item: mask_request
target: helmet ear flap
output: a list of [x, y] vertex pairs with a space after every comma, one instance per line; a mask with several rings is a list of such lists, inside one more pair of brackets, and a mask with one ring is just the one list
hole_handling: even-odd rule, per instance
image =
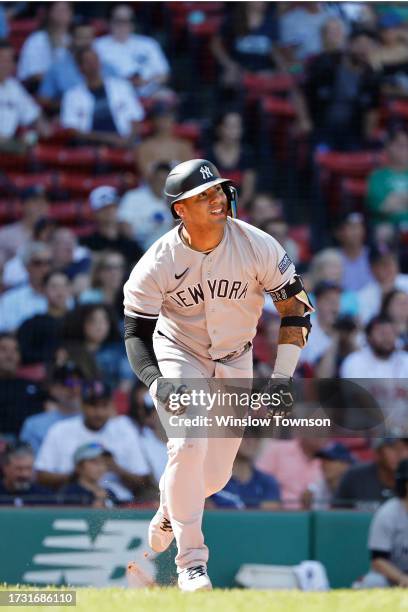
[[238, 196], [237, 189], [232, 185], [228, 183], [222, 183], [222, 188], [227, 198], [228, 202], [228, 207], [232, 218], [237, 218], [237, 210]]

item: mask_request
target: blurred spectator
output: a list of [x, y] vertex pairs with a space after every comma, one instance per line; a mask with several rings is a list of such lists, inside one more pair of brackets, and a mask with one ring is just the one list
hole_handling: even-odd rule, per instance
[[194, 158], [194, 153], [192, 145], [188, 140], [178, 137], [174, 134], [176, 123], [176, 112], [175, 105], [165, 100], [157, 100], [150, 113], [152, 128], [152, 134], [143, 139], [136, 149], [135, 154], [136, 165], [144, 177], [148, 177], [154, 167], [159, 163], [165, 163], [172, 167], [184, 161]]
[[280, 325], [280, 317], [272, 303], [273, 309], [266, 304], [260, 321], [258, 327], [258, 332], [254, 340], [254, 365], [255, 371], [254, 378], [267, 378], [271, 376], [276, 357]]
[[380, 315], [390, 319], [393, 325], [398, 338], [399, 348], [406, 350], [408, 349], [408, 293], [397, 289], [394, 289], [384, 296], [381, 308]]
[[246, 430], [233, 465], [231, 478], [222, 490], [210, 497], [210, 501], [217, 507], [243, 509], [247, 508], [267, 510], [280, 508], [280, 490], [279, 485], [275, 477], [254, 467], [254, 462], [257, 456], [260, 445], [259, 433], [253, 430]]
[[293, 47], [296, 59], [302, 60], [322, 52], [322, 30], [325, 23], [330, 17], [326, 9], [321, 2], [286, 2], [283, 6], [283, 12], [279, 18], [280, 44], [284, 47]]
[[[42, 135], [46, 133], [48, 128], [41, 116], [41, 110], [34, 100], [14, 76], [14, 50], [8, 41], [0, 40], [0, 106], [1, 110], [0, 117], [0, 150], [7, 152], [22, 153], [30, 143], [30, 138], [35, 142], [36, 136], [34, 130], [38, 130]], [[33, 128], [31, 135], [27, 134], [23, 139], [16, 135], [19, 128], [29, 128]]]
[[74, 469], [72, 480], [59, 491], [58, 496], [60, 503], [67, 504], [92, 506], [98, 508], [111, 507], [120, 502], [113, 492], [99, 484], [106, 471], [106, 458], [112, 455], [100, 444], [95, 442], [90, 442], [80, 446], [75, 452], [73, 457]]
[[276, 478], [281, 490], [281, 499], [285, 508], [292, 509], [297, 509], [301, 507], [301, 496], [308, 486], [322, 477], [321, 465], [320, 460], [315, 457], [316, 453], [325, 443], [324, 439], [309, 437], [305, 438], [294, 438], [290, 440], [267, 440], [261, 450], [260, 455], [255, 464], [257, 469]]
[[384, 167], [374, 170], [368, 178], [367, 204], [372, 223], [376, 225], [384, 222], [397, 227], [408, 222], [408, 133], [403, 128], [399, 127], [389, 133], [386, 144], [387, 163]]
[[408, 546], [407, 536], [408, 532], [408, 458], [398, 464], [395, 475], [396, 485], [396, 496], [386, 502], [376, 510], [370, 525], [368, 541], [368, 547], [371, 558], [371, 569], [356, 586], [360, 588], [381, 588], [393, 586], [408, 588], [408, 564], [406, 551]]
[[37, 314], [45, 313], [47, 309], [47, 301], [43, 291], [45, 277], [50, 270], [52, 261], [50, 250], [47, 245], [37, 242], [33, 242], [26, 245], [22, 254], [22, 260], [28, 272], [28, 282], [15, 288], [10, 289], [0, 296], [0, 331], [14, 331], [26, 320]]
[[45, 8], [46, 12], [45, 20], [42, 29], [31, 34], [26, 40], [21, 50], [17, 71], [17, 75], [20, 80], [25, 81], [30, 85], [32, 89], [36, 89], [43, 76], [55, 60], [62, 58], [66, 55], [68, 46], [70, 41], [69, 30], [72, 18], [72, 12], [71, 3], [59, 1], [47, 3]]
[[274, 12], [274, 7], [268, 2], [253, 1], [244, 3], [238, 2], [233, 4], [232, 15], [228, 13], [219, 33], [214, 36], [211, 42], [211, 49], [222, 70], [222, 84], [228, 88], [235, 88], [239, 86], [244, 72], [263, 73], [271, 72], [276, 66], [275, 47], [277, 36], [277, 27]]
[[349, 450], [343, 443], [333, 441], [316, 452], [316, 457], [320, 458], [323, 478], [310, 484], [302, 498], [306, 509], [325, 510], [329, 509], [332, 503], [334, 494], [342, 477], [350, 465], [354, 463], [354, 459]]
[[114, 70], [118, 77], [129, 79], [136, 89], [139, 96], [150, 97], [159, 92], [168, 79], [169, 75], [169, 66], [166, 58], [159, 44], [151, 37], [133, 33], [134, 13], [132, 8], [128, 4], [116, 3], [111, 10], [110, 29], [110, 34], [98, 38], [95, 42], [95, 48], [101, 60]]
[[[359, 31], [350, 35], [345, 51], [324, 52], [311, 60], [307, 67], [302, 94], [297, 90], [295, 100], [300, 131], [313, 133], [313, 140], [316, 146], [340, 150], [348, 150], [361, 149], [365, 140], [371, 138], [378, 121], [379, 93], [379, 81], [377, 76], [368, 64], [370, 54], [375, 44], [368, 33]], [[307, 36], [310, 32], [302, 25]]]
[[82, 292], [79, 297], [79, 303], [101, 303], [109, 306], [119, 322], [123, 317], [123, 285], [125, 280], [126, 268], [125, 262], [123, 257], [120, 253], [112, 251], [106, 251], [94, 255], [93, 269], [90, 287]]
[[396, 349], [397, 334], [391, 320], [385, 317], [376, 316], [372, 319], [367, 326], [366, 331], [368, 345], [350, 354], [344, 361], [340, 370], [340, 374], [342, 378], [356, 378], [395, 379], [399, 378], [404, 379], [408, 378], [408, 352]]
[[398, 289], [408, 294], [408, 275], [399, 273], [399, 267], [398, 258], [391, 248], [384, 244], [372, 248], [369, 254], [369, 258], [373, 280], [358, 292], [358, 309], [359, 317], [363, 323], [367, 323], [371, 318], [379, 313], [383, 297], [393, 289]]
[[343, 260], [343, 273], [341, 281], [342, 288], [347, 291], [356, 291], [361, 289], [373, 279], [370, 268], [368, 247], [364, 244], [366, 235], [363, 216], [357, 212], [352, 212], [344, 215], [336, 225], [335, 236], [339, 244], [339, 250]]
[[90, 204], [96, 225], [95, 231], [91, 234], [82, 238], [81, 243], [93, 251], [100, 251], [109, 250], [119, 252], [125, 258], [128, 265], [134, 265], [141, 257], [142, 253], [136, 241], [125, 236], [119, 223], [118, 212], [119, 197], [115, 188], [108, 186], [100, 186], [93, 190], [89, 197]]
[[147, 388], [141, 383], [133, 386], [130, 395], [130, 406], [129, 415], [137, 430], [140, 438], [142, 451], [151, 471], [151, 473], [156, 483], [158, 483], [163, 473], [167, 460], [167, 436], [161, 424], [160, 419]]
[[77, 53], [76, 59], [84, 80], [64, 93], [61, 106], [61, 123], [64, 127], [76, 130], [77, 136], [88, 142], [123, 147], [133, 144], [138, 134], [138, 123], [144, 119], [144, 110], [130, 84], [124, 79], [108, 77], [104, 79], [101, 70], [100, 61], [96, 52], [90, 48], [85, 48]]
[[34, 456], [32, 451], [28, 445], [18, 445], [6, 451], [2, 461], [2, 467], [3, 477], [0, 483], [0, 504], [4, 504], [17, 506], [30, 505], [47, 504], [54, 503], [53, 492], [49, 489], [40, 485], [35, 482], [35, 475], [33, 467], [34, 461]]
[[66, 274], [72, 283], [72, 288], [74, 295], [79, 294], [89, 283], [89, 276], [91, 268], [91, 259], [87, 250], [83, 247], [79, 247], [76, 235], [71, 229], [64, 227], [56, 229], [52, 235], [50, 243], [52, 254], [52, 258], [53, 268]]
[[258, 228], [265, 222], [269, 221], [269, 219], [279, 217], [283, 215], [283, 209], [281, 201], [271, 194], [266, 192], [257, 192], [253, 197], [248, 208], [249, 221]]
[[322, 51], [329, 53], [333, 53], [343, 51], [346, 45], [347, 40], [346, 35], [346, 26], [340, 18], [334, 16], [328, 18], [321, 27], [321, 35]]
[[117, 326], [110, 309], [105, 304], [83, 304], [68, 313], [64, 320], [63, 333], [63, 343], [57, 354], [57, 361], [62, 364], [66, 360], [71, 360], [78, 364], [87, 379], [101, 377], [114, 388], [120, 387], [124, 390], [129, 390], [131, 384], [134, 379], [134, 375], [129, 365], [125, 351], [124, 344], [121, 340]]
[[71, 29], [71, 41], [69, 47], [62, 57], [55, 58], [48, 69], [45, 73], [38, 91], [38, 95], [42, 103], [48, 107], [58, 109], [60, 100], [65, 92], [78, 85], [84, 80], [76, 61], [76, 56], [79, 51], [91, 47], [94, 39], [94, 29], [92, 24], [82, 19], [77, 19]]
[[[88, 250], [85, 247], [78, 245], [76, 236], [71, 229], [64, 227], [58, 227], [54, 220], [42, 216], [35, 224], [33, 230], [33, 240], [44, 243], [50, 247], [52, 251], [52, 256], [53, 268], [60, 270], [68, 275], [73, 282], [73, 288], [75, 294], [87, 285], [89, 278], [86, 272], [90, 270], [91, 262]], [[7, 262], [5, 267], [4, 278], [5, 282], [10, 286], [18, 285], [28, 281], [28, 273], [22, 258], [25, 249], [21, 249], [19, 253]]]
[[[309, 267], [309, 278], [305, 277], [306, 282], [310, 283], [309, 287], [311, 291], [319, 284], [325, 282], [337, 284], [341, 288], [340, 305], [340, 314], [358, 315], [359, 309], [358, 293], [351, 291], [343, 290], [342, 284], [342, 280], [344, 276], [343, 258], [339, 250], [335, 248], [327, 248], [318, 252], [313, 258]], [[312, 301], [314, 297], [312, 292], [311, 297]]]
[[[5, 255], [7, 259], [11, 258], [16, 255], [19, 249], [27, 244], [33, 237], [33, 232], [36, 224], [39, 220], [47, 215], [48, 209], [48, 201], [45, 191], [42, 186], [36, 185], [26, 189], [21, 193], [22, 213], [21, 220], [0, 228], [0, 249]], [[9, 285], [17, 284], [6, 276], [5, 283]], [[1, 56], [1, 48], [0, 50], [0, 58]]]
[[43, 314], [38, 314], [24, 321], [17, 331], [17, 335], [23, 364], [49, 363], [53, 360], [56, 350], [62, 342], [62, 322], [71, 304], [72, 299], [70, 281], [64, 273], [57, 271], [52, 271], [44, 278], [44, 295], [47, 301], [47, 311]]
[[312, 319], [312, 325], [313, 331], [310, 335], [307, 345], [302, 351], [301, 358], [301, 362], [306, 362], [315, 366], [325, 353], [332, 345], [335, 334], [335, 325], [339, 315], [340, 307], [340, 299], [341, 289], [335, 282], [323, 281], [316, 286], [314, 293], [316, 310]]
[[0, 426], [1, 433], [9, 434], [17, 437], [24, 419], [42, 410], [44, 398], [43, 394], [37, 383], [27, 379], [24, 379], [18, 376], [18, 368], [20, 364], [20, 356], [18, 344], [16, 339], [13, 335], [4, 333], [0, 335], [0, 413], [1, 417]]
[[254, 157], [252, 152], [244, 143], [243, 120], [242, 115], [238, 112], [231, 110], [227, 110], [222, 112], [216, 119], [214, 123], [214, 143], [205, 155], [205, 158], [213, 161], [219, 170], [222, 176], [230, 177], [239, 184], [239, 199], [241, 208], [245, 209], [249, 204], [254, 195], [257, 177], [254, 167]]
[[399, 15], [397, 11], [392, 10], [388, 10], [380, 16], [378, 23], [378, 30], [380, 42], [380, 46], [371, 58], [371, 64], [376, 70], [381, 71], [382, 89], [385, 94], [394, 96], [401, 95], [406, 96], [408, 91], [408, 80], [407, 76], [408, 64], [408, 52], [407, 48], [408, 36], [402, 16]]
[[345, 507], [371, 511], [377, 507], [383, 502], [392, 497], [395, 484], [395, 471], [398, 461], [394, 438], [378, 438], [373, 440], [373, 446], [375, 453], [375, 457], [373, 461], [365, 464], [353, 466], [344, 474], [335, 493], [334, 502], [335, 507]]
[[118, 213], [118, 219], [123, 225], [124, 230], [128, 236], [136, 240], [144, 251], [150, 247], [154, 242], [173, 227], [174, 220], [163, 194], [166, 177], [170, 171], [169, 164], [160, 162], [153, 166], [149, 175], [141, 186], [126, 192], [121, 200]]
[[30, 445], [36, 455], [37, 454], [50, 427], [55, 423], [77, 415], [80, 411], [81, 407], [81, 391], [83, 380], [83, 375], [79, 368], [72, 362], [68, 362], [62, 366], [54, 366], [51, 372], [48, 387], [48, 398], [45, 404], [45, 410], [41, 413], [30, 416], [23, 423], [19, 437], [20, 440]]
[[109, 389], [106, 384], [100, 381], [92, 381], [84, 385], [82, 410], [83, 414], [55, 424], [49, 429], [35, 462], [39, 482], [51, 487], [57, 488], [70, 482], [74, 468], [74, 454], [78, 447], [91, 442], [100, 444], [112, 455], [106, 458], [106, 470], [100, 481], [100, 485], [110, 489], [121, 501], [133, 499], [148, 480], [149, 468], [142, 454], [139, 436], [128, 418], [124, 416], [115, 416]]
[[260, 226], [258, 227], [273, 237], [281, 244], [292, 261], [295, 265], [299, 263], [299, 248], [295, 241], [289, 237], [289, 227], [282, 214], [267, 220]]
[[320, 358], [319, 362], [315, 365], [314, 372], [315, 376], [319, 378], [335, 378], [339, 377], [340, 368], [346, 357], [358, 349], [360, 344], [359, 329], [354, 319], [349, 315], [344, 315], [339, 317], [335, 323], [330, 345]]

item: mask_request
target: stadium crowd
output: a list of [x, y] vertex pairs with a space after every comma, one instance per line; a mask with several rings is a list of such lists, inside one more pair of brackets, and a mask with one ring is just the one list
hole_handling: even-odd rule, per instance
[[[195, 157], [208, 158], [239, 187], [239, 216], [279, 239], [296, 265], [315, 304], [312, 333], [298, 368], [297, 378], [332, 378], [393, 379], [381, 403], [386, 415], [395, 417], [395, 432], [370, 441], [366, 436], [329, 440], [322, 437], [260, 440], [255, 430], [242, 443], [229, 484], [207, 502], [209, 507], [250, 508], [373, 508], [393, 496], [395, 467], [408, 456], [407, 402], [408, 354], [408, 10], [399, 3], [208, 2], [134, 3], [2, 2], [0, 10], [0, 504], [82, 504], [100, 507], [128, 504], [158, 504], [157, 485], [166, 461], [166, 437], [147, 390], [135, 378], [126, 359], [123, 338], [123, 284], [132, 267], [155, 240], [173, 227], [173, 219], [162, 195], [165, 179], [173, 164]], [[275, 358], [280, 317], [268, 299], [254, 343], [255, 376], [269, 377]]]

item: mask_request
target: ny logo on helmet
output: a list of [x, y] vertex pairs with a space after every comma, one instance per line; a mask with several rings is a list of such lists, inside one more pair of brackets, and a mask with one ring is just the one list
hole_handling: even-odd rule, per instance
[[201, 174], [203, 179], [207, 179], [214, 176], [209, 167], [207, 166], [201, 166], [200, 169]]

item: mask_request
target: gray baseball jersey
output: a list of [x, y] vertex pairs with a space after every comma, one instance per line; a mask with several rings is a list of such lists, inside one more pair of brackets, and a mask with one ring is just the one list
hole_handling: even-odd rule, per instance
[[408, 509], [399, 498], [392, 498], [383, 504], [376, 512], [370, 526], [368, 545], [369, 549], [390, 553], [390, 561], [396, 565], [403, 572], [408, 573]]
[[167, 233], [150, 247], [136, 265], [124, 287], [125, 314], [131, 317], [141, 317], [159, 321], [155, 328], [186, 350], [217, 360], [233, 351], [238, 351], [255, 336], [257, 324], [263, 308], [265, 293], [273, 293], [287, 283], [295, 273], [294, 265], [282, 247], [273, 237], [245, 222], [227, 217], [223, 239], [217, 247], [207, 254], [190, 249], [181, 239], [179, 226]]

